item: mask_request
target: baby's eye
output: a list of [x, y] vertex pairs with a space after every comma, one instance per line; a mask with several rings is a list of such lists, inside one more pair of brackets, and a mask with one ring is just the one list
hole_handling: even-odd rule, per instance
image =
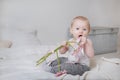
[[88, 29], [83, 29], [85, 31]]
[[76, 28], [76, 30], [79, 30], [79, 28]]

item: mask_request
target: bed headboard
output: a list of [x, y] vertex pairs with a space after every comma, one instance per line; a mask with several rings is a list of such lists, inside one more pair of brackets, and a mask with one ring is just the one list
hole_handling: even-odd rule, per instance
[[89, 39], [90, 37], [93, 42], [93, 45], [95, 50], [95, 54], [108, 53], [116, 52], [117, 50], [118, 35], [117, 35], [119, 31], [119, 28], [117, 27], [100, 27], [96, 26], [98, 27], [92, 27], [89, 37]]

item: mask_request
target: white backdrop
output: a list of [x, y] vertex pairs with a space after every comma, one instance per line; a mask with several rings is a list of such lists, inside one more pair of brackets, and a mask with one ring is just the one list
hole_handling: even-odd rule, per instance
[[[90, 19], [91, 26], [108, 26], [106, 27], [116, 26], [120, 27], [120, 0], [0, 0], [0, 26], [5, 27], [3, 26], [13, 27], [17, 27], [25, 29], [37, 29], [38, 31], [38, 36], [41, 42], [41, 44], [48, 44], [46, 45], [52, 44], [56, 44], [62, 42], [62, 41], [67, 39], [68, 29], [70, 25], [72, 18], [76, 16], [81, 15], [88, 17], [89, 21]], [[119, 44], [120, 46], [120, 43]]]

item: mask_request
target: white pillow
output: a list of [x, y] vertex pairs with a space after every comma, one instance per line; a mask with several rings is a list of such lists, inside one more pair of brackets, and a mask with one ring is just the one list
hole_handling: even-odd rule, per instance
[[31, 46], [35, 45], [33, 46], [40, 45], [40, 43], [36, 36], [35, 37], [36, 31], [35, 30], [33, 31], [27, 32], [29, 31], [25, 32], [25, 31], [20, 29], [12, 28], [4, 27], [6, 28], [2, 28], [1, 31], [1, 39], [4, 40], [8, 40], [12, 41], [13, 45], [12, 43], [12, 47], [18, 47], [29, 46], [33, 45]]

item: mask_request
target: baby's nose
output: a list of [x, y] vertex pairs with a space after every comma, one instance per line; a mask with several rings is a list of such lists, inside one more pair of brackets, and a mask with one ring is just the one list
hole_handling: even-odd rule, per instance
[[81, 30], [79, 30], [79, 33], [83, 33], [83, 31]]

